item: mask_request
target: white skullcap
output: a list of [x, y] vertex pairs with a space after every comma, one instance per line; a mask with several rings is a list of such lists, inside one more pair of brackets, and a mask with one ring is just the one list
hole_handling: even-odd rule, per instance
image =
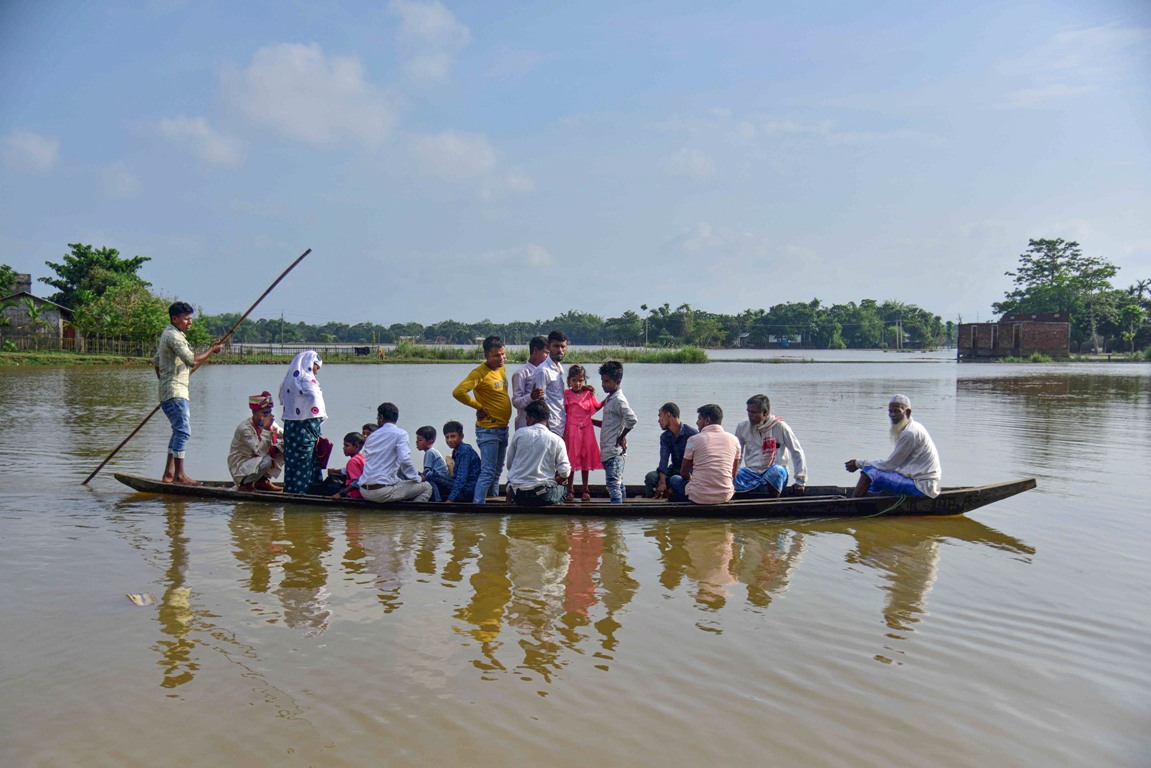
[[888, 404], [893, 404], [897, 403], [907, 408], [911, 408], [911, 403], [908, 397], [904, 395], [900, 394], [895, 394], [891, 399]]

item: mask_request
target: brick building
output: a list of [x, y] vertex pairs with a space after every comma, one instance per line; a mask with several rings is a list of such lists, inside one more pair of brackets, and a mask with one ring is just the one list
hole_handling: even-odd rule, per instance
[[960, 323], [958, 332], [957, 353], [959, 360], [988, 359], [1007, 357], [1025, 357], [1038, 353], [1052, 357], [1069, 357], [1070, 335], [1070, 321], [1066, 312], [1007, 315], [997, 322], [977, 323]]

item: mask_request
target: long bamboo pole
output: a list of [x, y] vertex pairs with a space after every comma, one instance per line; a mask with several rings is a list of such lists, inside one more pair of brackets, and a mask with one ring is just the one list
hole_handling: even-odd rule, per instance
[[[312, 251], [308, 248], [270, 285], [239, 319], [213, 346], [224, 343], [282, 280]], [[83, 480], [82, 484], [88, 484], [103, 468], [148, 422], [162, 407], [158, 404], [129, 435]], [[194, 373], [202, 363], [195, 365], [189, 373]]]

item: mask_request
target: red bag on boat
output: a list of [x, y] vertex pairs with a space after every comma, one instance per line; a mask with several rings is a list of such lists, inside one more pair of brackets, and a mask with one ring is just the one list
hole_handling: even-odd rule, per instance
[[317, 463], [320, 469], [326, 468], [333, 449], [333, 445], [331, 441], [323, 437], [319, 437], [316, 443], [315, 450], [315, 455]]

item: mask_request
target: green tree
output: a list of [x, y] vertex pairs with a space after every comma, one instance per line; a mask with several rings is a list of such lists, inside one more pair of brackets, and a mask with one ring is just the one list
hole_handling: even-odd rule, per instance
[[146, 287], [150, 285], [138, 277], [137, 272], [150, 257], [138, 256], [128, 259], [121, 258], [117, 249], [104, 247], [97, 249], [85, 244], [75, 243], [69, 245], [71, 252], [65, 255], [61, 263], [45, 262], [56, 273], [56, 277], [44, 277], [39, 280], [57, 289], [57, 293], [49, 297], [51, 301], [74, 310], [86, 303], [102, 296], [107, 290], [116, 285], [125, 277], [132, 278]]
[[1013, 279], [1014, 289], [1006, 293], [1004, 302], [993, 303], [993, 311], [999, 314], [1066, 312], [1071, 316], [1073, 336], [1081, 340], [1088, 335], [1093, 348], [1097, 348], [1098, 328], [1101, 313], [1106, 311], [1104, 294], [1112, 288], [1110, 280], [1117, 272], [1117, 267], [1101, 257], [1084, 256], [1077, 242], [1060, 239], [1030, 239], [1027, 251], [1020, 255], [1017, 270], [1004, 273]]
[[17, 271], [8, 265], [4, 264], [0, 264], [0, 297], [8, 296], [13, 293], [16, 282]]
[[[169, 302], [152, 294], [141, 281], [124, 275], [121, 281], [107, 289], [102, 295], [83, 304], [74, 312], [73, 323], [79, 332], [89, 337], [114, 338], [142, 342], [153, 342], [169, 322], [167, 309]], [[203, 326], [203, 320], [198, 320], [196, 324]], [[193, 333], [189, 330], [190, 342]]]
[[1135, 340], [1141, 329], [1148, 321], [1148, 312], [1141, 306], [1137, 296], [1128, 295], [1126, 301], [1119, 306], [1116, 320], [1121, 328], [1121, 336], [1129, 345], [1129, 351], [1135, 352]]
[[627, 310], [619, 318], [610, 318], [605, 321], [605, 330], [610, 339], [615, 343], [623, 345], [631, 345], [642, 342], [644, 321], [634, 310]]

